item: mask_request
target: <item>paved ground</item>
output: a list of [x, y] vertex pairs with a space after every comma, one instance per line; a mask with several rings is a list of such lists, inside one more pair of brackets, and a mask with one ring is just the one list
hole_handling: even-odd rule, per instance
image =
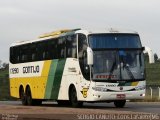
[[144, 102], [138, 102], [140, 103], [134, 102], [127, 102], [125, 108], [115, 108], [113, 104], [114, 103], [85, 103], [83, 108], [73, 108], [66, 106], [62, 107], [58, 106], [56, 102], [43, 102], [43, 105], [39, 106], [22, 106], [20, 101], [0, 101], [0, 115], [1, 113], [0, 119], [5, 120], [37, 120], [35, 119], [42, 120], [56, 120], [67, 119], [65, 120], [74, 119], [99, 119], [103, 119], [110, 120], [110, 119], [114, 120], [118, 119], [127, 120], [137, 120], [139, 119], [144, 120], [142, 119], [151, 120], [160, 120], [160, 103], [156, 102], [155, 103], [151, 102], [150, 103]]

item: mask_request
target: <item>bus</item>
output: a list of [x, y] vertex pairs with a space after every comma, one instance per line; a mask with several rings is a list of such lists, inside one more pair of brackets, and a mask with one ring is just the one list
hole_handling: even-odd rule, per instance
[[125, 106], [127, 100], [132, 100], [143, 99], [145, 95], [145, 90], [146, 84], [145, 77], [144, 56], [143, 52], [145, 47], [142, 47], [140, 37], [138, 33], [133, 31], [119, 31], [114, 29], [101, 31], [80, 29], [68, 29], [64, 30], [61, 30], [45, 34], [34, 40], [24, 41], [13, 43], [10, 47], [10, 62], [9, 66], [10, 88], [10, 93], [12, 97], [21, 99], [23, 105], [38, 105], [42, 103], [42, 101], [49, 100], [57, 101], [59, 105], [69, 104], [73, 107], [81, 107], [84, 102], [113, 102], [115, 106], [121, 108]]

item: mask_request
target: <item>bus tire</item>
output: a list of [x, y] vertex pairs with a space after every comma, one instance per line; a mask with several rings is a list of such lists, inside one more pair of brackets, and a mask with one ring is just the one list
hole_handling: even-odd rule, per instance
[[26, 92], [27, 105], [33, 105], [34, 102], [32, 98], [30, 87], [27, 87]]
[[119, 108], [123, 108], [125, 106], [126, 100], [118, 100], [114, 101], [114, 103], [115, 107]]
[[82, 107], [83, 103], [83, 102], [77, 100], [77, 93], [75, 87], [74, 86], [70, 88], [69, 93], [69, 99], [72, 107], [79, 108], [77, 107]]
[[20, 97], [22, 104], [23, 105], [27, 105], [27, 101], [26, 96], [24, 90], [24, 88], [22, 87], [20, 87]]

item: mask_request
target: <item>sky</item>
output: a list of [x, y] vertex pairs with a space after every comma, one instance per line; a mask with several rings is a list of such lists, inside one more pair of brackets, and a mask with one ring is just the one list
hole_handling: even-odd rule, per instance
[[110, 28], [123, 29], [127, 29], [137, 31], [141, 37], [142, 45], [150, 47], [155, 54], [156, 52], [160, 58], [160, 42], [159, 40], [160, 32], [159, 28], [160, 24], [160, 0], [0, 0], [0, 59], [4, 62], [9, 62], [9, 48], [12, 43], [18, 41], [29, 40], [36, 39], [40, 35], [44, 33], [50, 32], [61, 29], [81, 28], [88, 29], [86, 28], [95, 29], [106, 29]]

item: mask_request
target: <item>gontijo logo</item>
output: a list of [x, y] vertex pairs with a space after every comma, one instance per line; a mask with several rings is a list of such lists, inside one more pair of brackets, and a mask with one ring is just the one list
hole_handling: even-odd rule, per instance
[[87, 96], [87, 94], [88, 88], [83, 88], [81, 92], [84, 98], [88, 97]]
[[39, 65], [35, 66], [29, 66], [23, 67], [23, 74], [28, 73], [39, 73]]

